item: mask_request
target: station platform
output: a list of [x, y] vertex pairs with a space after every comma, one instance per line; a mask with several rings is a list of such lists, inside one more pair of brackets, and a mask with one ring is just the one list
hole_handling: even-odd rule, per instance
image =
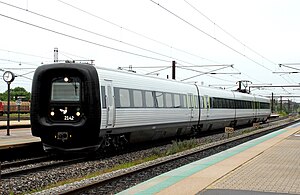
[[120, 194], [158, 194], [162, 195], [173, 194], [188, 194], [211, 195], [252, 195], [257, 194], [261, 195], [268, 194], [300, 194], [300, 122], [296, 124], [242, 144], [235, 147], [176, 169], [158, 176], [119, 193]]
[[[21, 120], [19, 121], [15, 120], [11, 120], [10, 122], [10, 126], [14, 128], [16, 127], [23, 126], [29, 126], [30, 124], [30, 120]], [[0, 121], [0, 129], [6, 129], [7, 127], [7, 121]]]
[[7, 126], [6, 121], [0, 121], [0, 126], [2, 127], [0, 130], [0, 150], [4, 149], [20, 147], [26, 145], [33, 143], [40, 142], [40, 138], [32, 136], [30, 128], [16, 128], [16, 127], [20, 126], [20, 127], [31, 124], [29, 120], [19, 121], [10, 121], [10, 125], [14, 127], [14, 128], [10, 129], [10, 134], [8, 137], [7, 133], [6, 124]]

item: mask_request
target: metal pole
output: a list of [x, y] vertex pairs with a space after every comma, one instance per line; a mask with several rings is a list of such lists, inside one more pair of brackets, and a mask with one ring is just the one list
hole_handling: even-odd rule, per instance
[[10, 82], [7, 82], [8, 86], [8, 95], [7, 110], [7, 136], [10, 136]]
[[271, 113], [275, 112], [274, 111], [274, 95], [272, 91], [272, 95], [271, 106]]
[[282, 96], [280, 96], [280, 111], [282, 111]]
[[175, 80], [176, 70], [175, 71], [176, 65], [176, 61], [172, 61], [172, 79]]
[[58, 63], [58, 48], [54, 48], [54, 63]]
[[18, 106], [18, 122], [20, 122], [20, 105], [16, 105]]

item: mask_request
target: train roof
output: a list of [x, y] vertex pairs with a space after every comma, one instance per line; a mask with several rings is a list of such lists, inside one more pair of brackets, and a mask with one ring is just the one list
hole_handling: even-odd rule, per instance
[[[172, 83], [177, 84], [173, 86], [175, 88], [171, 91], [178, 90], [178, 86], [184, 87], [184, 86], [193, 88], [193, 86], [197, 83], [188, 83], [170, 79], [156, 77], [149, 75], [145, 75], [133, 72], [108, 68], [98, 66], [89, 64], [75, 63], [61, 63], [61, 65], [65, 66], [68, 64], [79, 65], [94, 66], [97, 70], [98, 71], [104, 70], [104, 72], [113, 72], [118, 74], [119, 75], [127, 75], [126, 77], [130, 78], [131, 77], [136, 77], [143, 78], [156, 83], [154, 84], [159, 85], [160, 82], [155, 82], [156, 81], [160, 81], [171, 84]], [[209, 96], [227, 98], [233, 98], [233, 93], [236, 98], [248, 100], [253, 100], [253, 96], [254, 97], [258, 100], [267, 102], [271, 99], [264, 97], [251, 94], [241, 93], [242, 92], [224, 90], [200, 85], [197, 85], [200, 91], [200, 93], [206, 94]], [[166, 87], [173, 87], [171, 86], [173, 85], [169, 85]], [[58, 64], [51, 64], [54, 65], [60, 65]], [[48, 65], [42, 65], [45, 66], [50, 66]], [[180, 88], [179, 91], [181, 91]]]

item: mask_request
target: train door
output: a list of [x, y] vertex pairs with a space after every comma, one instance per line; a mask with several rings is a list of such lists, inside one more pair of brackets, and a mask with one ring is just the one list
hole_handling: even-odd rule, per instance
[[115, 124], [115, 107], [114, 94], [113, 85], [111, 80], [105, 80], [105, 89], [106, 99], [105, 99], [107, 107], [106, 109], [107, 115], [106, 126], [109, 127], [113, 127]]

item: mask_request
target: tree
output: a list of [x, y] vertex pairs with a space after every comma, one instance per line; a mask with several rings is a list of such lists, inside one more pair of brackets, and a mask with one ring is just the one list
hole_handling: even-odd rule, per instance
[[[12, 88], [10, 92], [11, 96], [11, 100], [14, 101], [18, 99], [18, 97], [22, 99], [23, 100], [24, 100], [28, 101], [30, 98], [30, 92], [28, 92], [24, 89], [26, 88], [20, 87], [15, 87], [13, 90]], [[3, 101], [7, 101], [8, 99], [8, 91], [3, 92], [5, 93], [0, 93], [0, 100]]]

